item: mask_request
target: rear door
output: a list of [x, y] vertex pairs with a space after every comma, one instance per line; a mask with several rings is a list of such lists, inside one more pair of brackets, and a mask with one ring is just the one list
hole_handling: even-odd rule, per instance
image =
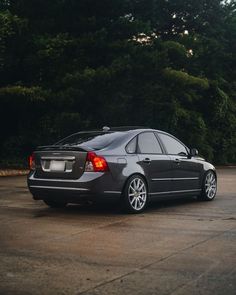
[[139, 164], [143, 169], [148, 180], [149, 184], [149, 191], [151, 195], [160, 194], [167, 191], [172, 190], [171, 181], [171, 160], [168, 155], [164, 154], [161, 146], [157, 138], [153, 132], [148, 131], [142, 133], [138, 135], [138, 146], [137, 150], [139, 159]]
[[201, 164], [194, 160], [194, 158], [189, 158], [188, 154], [188, 150], [185, 145], [184, 145], [177, 139], [168, 134], [159, 132], [158, 135], [165, 147], [167, 153], [171, 159], [172, 165], [173, 177], [172, 175], [173, 185], [173, 190], [177, 192], [178, 191], [184, 191], [189, 192], [200, 188], [200, 180], [202, 168], [202, 164]]

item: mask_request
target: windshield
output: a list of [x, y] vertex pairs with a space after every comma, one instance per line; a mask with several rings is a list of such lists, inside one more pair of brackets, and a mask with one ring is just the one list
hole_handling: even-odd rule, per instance
[[117, 138], [124, 134], [124, 132], [111, 132], [107, 133], [101, 132], [80, 132], [82, 133], [77, 133], [70, 136], [61, 140], [61, 141], [57, 142], [56, 145], [70, 146], [74, 146], [87, 147], [94, 149], [102, 149], [109, 145]]

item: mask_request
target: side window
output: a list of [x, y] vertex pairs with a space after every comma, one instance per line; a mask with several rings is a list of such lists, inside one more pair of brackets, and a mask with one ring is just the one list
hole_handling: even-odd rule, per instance
[[183, 145], [178, 141], [172, 137], [166, 134], [158, 133], [158, 135], [162, 141], [166, 149], [168, 154], [179, 155], [187, 155], [187, 151], [184, 145]]
[[126, 147], [126, 152], [130, 154], [136, 153], [137, 138], [136, 136], [135, 138], [134, 138], [130, 141]]
[[138, 135], [138, 151], [139, 153], [150, 154], [162, 154], [162, 151], [159, 143], [156, 137], [153, 132], [145, 132]]

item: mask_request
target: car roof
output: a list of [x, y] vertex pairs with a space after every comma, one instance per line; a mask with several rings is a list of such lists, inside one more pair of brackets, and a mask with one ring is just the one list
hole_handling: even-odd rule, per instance
[[[102, 131], [109, 132], [109, 131], [112, 132], [117, 132], [115, 131], [124, 132], [129, 132], [131, 133], [133, 131], [137, 132], [138, 130], [138, 132], [147, 131], [161, 131], [159, 130], [148, 127], [142, 126], [126, 126], [110, 127], [106, 126], [102, 128]], [[99, 131], [98, 129], [97, 131]]]
[[127, 133], [131, 135], [135, 135], [141, 132], [153, 131], [165, 133], [169, 134], [166, 132], [161, 130], [153, 129], [148, 127], [138, 126], [126, 126], [112, 127], [108, 127], [106, 126], [101, 129], [88, 130], [80, 131], [73, 134], [90, 133], [101, 133], [99, 134], [105, 133], [103, 134], [109, 133], [113, 133], [117, 132], [122, 133]]
[[139, 128], [127, 129], [126, 130], [118, 129], [114, 130], [112, 129], [109, 131], [113, 132], [117, 131], [122, 132], [126, 132], [130, 134], [137, 134], [141, 132], [146, 132], [148, 131], [155, 132], [153, 131], [157, 132], [161, 132], [166, 133], [166, 132], [159, 130], [146, 127], [137, 127]]
[[147, 127], [139, 126], [126, 126], [112, 127], [108, 127], [106, 126], [101, 129], [87, 130], [77, 132], [70, 135], [64, 138], [65, 139], [70, 137], [74, 135], [85, 134], [91, 133], [96, 134], [96, 133], [102, 135], [100, 134], [117, 133], [115, 132], [122, 134], [128, 134], [131, 136], [135, 136], [142, 132], [146, 132], [148, 131], [155, 132], [159, 132], [171, 135], [172, 136], [174, 136], [164, 131]]

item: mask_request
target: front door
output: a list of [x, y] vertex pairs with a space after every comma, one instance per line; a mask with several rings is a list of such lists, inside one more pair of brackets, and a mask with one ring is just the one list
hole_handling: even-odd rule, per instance
[[202, 164], [198, 163], [194, 158], [189, 158], [188, 153], [187, 147], [175, 138], [165, 133], [160, 132], [158, 135], [165, 147], [166, 151], [170, 158], [172, 163], [172, 183], [173, 191], [183, 193], [198, 191], [201, 187], [200, 180], [202, 168]]
[[186, 156], [177, 155], [175, 156], [171, 156], [172, 161], [173, 177], [173, 189], [177, 191], [181, 190], [186, 191], [196, 190], [200, 189], [201, 186], [200, 181], [202, 168], [202, 164], [199, 163], [192, 158], [191, 159]]

